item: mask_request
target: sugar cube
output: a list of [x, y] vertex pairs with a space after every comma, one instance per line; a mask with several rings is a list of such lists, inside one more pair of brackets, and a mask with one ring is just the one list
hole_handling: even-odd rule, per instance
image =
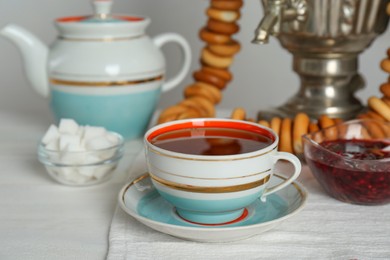
[[73, 134], [73, 135], [77, 134], [79, 127], [79, 125], [72, 119], [61, 119], [59, 125], [59, 132], [65, 134]]
[[85, 176], [79, 174], [76, 168], [70, 167], [69, 168], [65, 168], [61, 169], [60, 173], [62, 178], [69, 182], [80, 184], [88, 183], [89, 177]]
[[85, 159], [85, 155], [81, 153], [80, 154], [76, 153], [70, 153], [65, 151], [61, 153], [60, 157], [61, 163], [68, 165], [80, 165], [84, 163]]
[[86, 154], [86, 155], [84, 159], [84, 164], [93, 164], [97, 163], [102, 160], [99, 157], [99, 153], [90, 153]]
[[59, 140], [60, 139], [57, 138], [53, 139], [49, 142], [46, 144], [45, 148], [52, 151], [58, 151], [59, 147]]
[[107, 148], [112, 147], [112, 146], [111, 142], [106, 139], [102, 137], [96, 137], [92, 139], [86, 141], [86, 148], [90, 150], [98, 150]]
[[62, 134], [59, 139], [59, 147], [60, 151], [65, 151], [63, 150], [72, 151], [83, 151], [83, 149], [81, 146], [81, 140], [80, 136], [76, 135], [66, 134]]
[[87, 126], [85, 126], [84, 131], [84, 135], [81, 137], [86, 141], [87, 141], [94, 138], [106, 135], [106, 131], [105, 128], [101, 127]]
[[76, 134], [80, 136], [81, 138], [84, 134], [85, 128], [84, 126], [79, 126], [79, 127]]
[[95, 166], [89, 166], [87, 167], [79, 167], [77, 170], [79, 174], [85, 176], [89, 178], [93, 178], [94, 176], [95, 169], [99, 167]]
[[42, 139], [42, 143], [46, 145], [59, 137], [59, 133], [58, 129], [55, 125], [51, 125], [47, 131]]
[[112, 133], [107, 133], [106, 135], [106, 139], [112, 143], [113, 145], [117, 145], [119, 143], [119, 139], [118, 139], [117, 135], [116, 135]]

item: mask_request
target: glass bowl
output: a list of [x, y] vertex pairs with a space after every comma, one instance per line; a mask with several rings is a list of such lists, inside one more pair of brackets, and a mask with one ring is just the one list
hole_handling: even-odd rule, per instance
[[79, 151], [66, 151], [50, 150], [41, 142], [38, 147], [38, 159], [45, 167], [48, 173], [53, 179], [62, 184], [76, 186], [87, 186], [101, 183], [108, 180], [111, 177], [124, 153], [124, 140], [121, 135], [111, 132], [112, 135], [116, 136], [118, 140], [117, 144], [107, 148], [95, 150]]
[[305, 159], [314, 176], [326, 192], [331, 196], [341, 201], [355, 204], [368, 205], [373, 205], [386, 204], [390, 202], [390, 123], [376, 120], [363, 119], [349, 121], [309, 134], [303, 136], [304, 152]]

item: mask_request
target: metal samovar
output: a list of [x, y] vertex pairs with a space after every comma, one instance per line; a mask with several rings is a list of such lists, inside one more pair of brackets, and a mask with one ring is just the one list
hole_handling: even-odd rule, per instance
[[263, 44], [267, 43], [270, 35], [276, 36], [283, 47], [293, 54], [293, 69], [299, 75], [301, 83], [299, 91], [283, 105], [272, 110], [260, 112], [258, 117], [266, 117], [271, 115], [292, 116], [299, 112], [305, 112], [315, 119], [322, 114], [326, 114], [332, 117], [351, 118], [360, 112], [364, 107], [355, 96], [355, 92], [365, 86], [364, 80], [358, 71], [358, 57], [373, 41], [377, 36], [385, 31], [389, 20], [386, 10], [389, 0], [263, 0], [264, 16], [256, 29], [254, 43]]

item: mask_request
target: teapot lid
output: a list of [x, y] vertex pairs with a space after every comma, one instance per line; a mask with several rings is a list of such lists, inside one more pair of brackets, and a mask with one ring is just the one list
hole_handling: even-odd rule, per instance
[[62, 38], [72, 39], [99, 39], [131, 37], [142, 35], [146, 27], [150, 22], [150, 18], [139, 16], [115, 15], [111, 14], [112, 0], [93, 0], [94, 14], [86, 16], [75, 16], [58, 18], [56, 21], [56, 25], [60, 32]]

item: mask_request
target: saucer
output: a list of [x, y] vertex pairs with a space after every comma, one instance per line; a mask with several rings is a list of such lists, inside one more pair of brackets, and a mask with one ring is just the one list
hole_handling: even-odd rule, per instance
[[[269, 230], [302, 210], [306, 201], [307, 193], [300, 183], [294, 182], [283, 189], [268, 196], [264, 202], [259, 199], [247, 207], [245, 214], [235, 221], [218, 225], [206, 225], [188, 222], [177, 215], [175, 208], [158, 194], [152, 183], [148, 174], [144, 174], [124, 186], [119, 193], [119, 205], [125, 212], [147, 226], [160, 232], [184, 239], [203, 242], [224, 242], [245, 239]], [[270, 181], [270, 186], [275, 185], [287, 178], [274, 174]]]

